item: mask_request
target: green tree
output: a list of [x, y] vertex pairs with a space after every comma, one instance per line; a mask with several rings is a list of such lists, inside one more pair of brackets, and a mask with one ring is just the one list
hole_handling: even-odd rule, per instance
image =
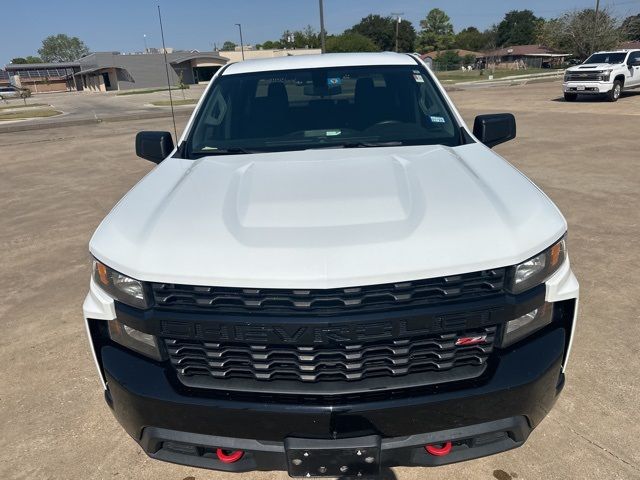
[[25, 57], [16, 57], [12, 59], [11, 59], [10, 63], [13, 64], [26, 64], [28, 63]]
[[455, 47], [462, 49], [474, 51], [481, 51], [491, 44], [493, 39], [493, 32], [490, 30], [480, 31], [475, 27], [471, 26], [464, 29], [457, 33], [455, 37]]
[[622, 37], [626, 40], [631, 41], [640, 41], [640, 14], [633, 16], [629, 16], [623, 21], [620, 29]]
[[416, 46], [418, 51], [440, 50], [452, 48], [455, 38], [453, 28], [449, 17], [442, 9], [434, 8], [427, 15], [424, 19], [420, 21], [421, 30], [418, 35]]
[[234, 51], [237, 45], [233, 42], [228, 40], [224, 42], [222, 48], [223, 51]]
[[30, 55], [26, 57], [26, 60], [28, 64], [43, 63], [43, 60], [39, 57]]
[[497, 43], [502, 46], [521, 45], [525, 45], [534, 44], [538, 35], [539, 30], [544, 22], [544, 19], [535, 16], [531, 10], [514, 10], [507, 13], [504, 18], [497, 26]]
[[[599, 11], [596, 24], [595, 17], [595, 11], [591, 9], [584, 9], [569, 12], [559, 18], [548, 21], [541, 30], [538, 40], [545, 45], [565, 53], [571, 53], [577, 58], [581, 59], [585, 58], [595, 51], [615, 48], [621, 42], [622, 34], [619, 23], [613, 15], [606, 9]], [[597, 28], [594, 36], [594, 28], [595, 24]]]
[[372, 15], [362, 18], [360, 22], [346, 31], [349, 33], [357, 33], [368, 38], [377, 46], [379, 50], [387, 51], [391, 51], [395, 50], [395, 44], [396, 26], [398, 29], [398, 50], [404, 52], [412, 52], [413, 50], [416, 37], [416, 32], [411, 22], [405, 20], [401, 20], [399, 25], [396, 18], [388, 16]]
[[438, 66], [438, 70], [453, 70], [458, 69], [460, 65], [463, 61], [463, 58], [458, 55], [457, 51], [453, 50], [447, 50], [441, 52], [435, 57], [434, 61]]
[[278, 41], [273, 42], [275, 41], [267, 40], [269, 41], [266, 41], [261, 45], [263, 49], [267, 50], [274, 49], [281, 49], [282, 47], [281, 43]]
[[44, 62], [65, 62], [74, 61], [89, 53], [89, 50], [85, 43], [77, 37], [70, 37], [65, 34], [59, 34], [46, 37], [42, 42], [42, 47], [38, 49], [38, 53]]
[[378, 51], [379, 49], [375, 43], [370, 39], [361, 34], [350, 32], [346, 32], [340, 35], [333, 35], [326, 38], [326, 52], [367, 52]]

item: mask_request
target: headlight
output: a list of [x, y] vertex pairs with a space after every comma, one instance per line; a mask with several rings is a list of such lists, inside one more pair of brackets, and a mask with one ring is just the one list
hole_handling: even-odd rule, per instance
[[159, 350], [156, 337], [153, 335], [142, 332], [122, 323], [116, 319], [108, 321], [109, 337], [115, 342], [130, 349], [159, 361], [163, 359]]
[[110, 268], [95, 259], [93, 262], [93, 278], [96, 284], [102, 288], [107, 293], [115, 299], [125, 304], [138, 308], [147, 308], [149, 305], [145, 293], [145, 289], [143, 283], [120, 273]]
[[602, 81], [609, 81], [612, 70], [606, 70], [608, 71], [603, 71], [600, 77]]
[[511, 268], [509, 273], [510, 283], [510, 291], [513, 293], [519, 293], [544, 282], [559, 269], [566, 257], [566, 248], [565, 239], [563, 238], [541, 253]]
[[506, 347], [516, 342], [549, 324], [552, 320], [553, 308], [553, 304], [545, 303], [544, 305], [522, 316], [507, 322], [504, 327], [502, 346]]
[[565, 72], [564, 77], [564, 82], [568, 82], [570, 77], [570, 73], [569, 72]]

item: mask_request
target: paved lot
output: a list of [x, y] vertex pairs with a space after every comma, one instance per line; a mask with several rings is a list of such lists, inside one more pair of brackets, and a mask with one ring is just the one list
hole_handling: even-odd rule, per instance
[[[222, 474], [150, 461], [115, 422], [103, 399], [86, 342], [81, 316], [81, 303], [86, 292], [89, 273], [87, 243], [93, 230], [109, 209], [152, 165], [133, 156], [133, 137], [140, 129], [170, 129], [170, 120], [162, 119], [0, 134], [0, 266], [0, 442], [0, 479], [77, 479], [196, 480], [231, 478]], [[454, 99], [469, 122], [479, 112], [513, 111], [518, 119], [518, 139], [496, 149], [539, 184], [561, 208], [570, 223], [570, 256], [582, 287], [581, 316], [565, 390], [555, 408], [521, 449], [484, 459], [436, 469], [394, 469], [399, 479], [640, 479], [640, 452], [635, 445], [640, 434], [636, 413], [640, 401], [639, 352], [640, 316], [638, 312], [640, 253], [638, 238], [640, 195], [640, 95], [627, 96], [614, 104], [593, 102], [569, 104], [559, 101], [558, 83], [515, 87], [453, 92]], [[288, 478], [283, 473], [263, 473], [244, 476], [256, 480]]]

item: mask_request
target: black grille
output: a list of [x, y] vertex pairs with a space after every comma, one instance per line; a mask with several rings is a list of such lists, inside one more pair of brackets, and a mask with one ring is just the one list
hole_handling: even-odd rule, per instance
[[505, 273], [505, 269], [493, 269], [478, 272], [421, 280], [358, 287], [325, 289], [261, 289], [193, 286], [163, 283], [152, 283], [152, 289], [156, 307], [182, 310], [217, 311], [228, 313], [303, 314], [310, 313], [315, 315], [334, 314], [342, 314], [352, 311], [376, 311], [473, 300], [503, 293]]
[[568, 73], [566, 77], [566, 81], [602, 81], [602, 75], [600, 71], [592, 72], [586, 72]]
[[[285, 381], [301, 383], [330, 382], [357, 382], [383, 377], [407, 377], [426, 372], [449, 372], [464, 367], [465, 376], [476, 376], [482, 372], [493, 347], [496, 327], [491, 326], [464, 333], [448, 333], [356, 344], [309, 346], [279, 345], [275, 346], [213, 342], [179, 339], [165, 339], [165, 344], [172, 364], [180, 377], [188, 381], [189, 377], [202, 376], [217, 380], [252, 379], [256, 384], [273, 381]], [[461, 338], [478, 337], [480, 342], [474, 345], [460, 345]], [[224, 381], [217, 383], [219, 388], [224, 388]], [[453, 374], [452, 379], [459, 378]]]

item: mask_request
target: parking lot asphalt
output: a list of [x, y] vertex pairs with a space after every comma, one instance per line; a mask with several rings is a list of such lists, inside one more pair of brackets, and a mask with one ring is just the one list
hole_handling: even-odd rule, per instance
[[[88, 239], [106, 213], [153, 165], [134, 156], [134, 133], [144, 129], [171, 129], [170, 119], [154, 119], [0, 134], [0, 286], [0, 479], [76, 479], [197, 480], [235, 478], [226, 474], [168, 464], [149, 459], [118, 425], [105, 403], [84, 333], [81, 309], [89, 278]], [[532, 179], [557, 203], [569, 222], [569, 250], [573, 268], [581, 283], [580, 317], [565, 389], [555, 407], [522, 448], [488, 458], [434, 469], [395, 468], [392, 473], [400, 479], [640, 479], [640, 451], [634, 446], [640, 435], [636, 412], [640, 401], [640, 326], [639, 301], [640, 244], [638, 240], [640, 197], [640, 94], [629, 94], [616, 103], [562, 102], [560, 85], [556, 83], [452, 92], [453, 99], [469, 123], [477, 113], [512, 111], [518, 120], [518, 138], [495, 149]], [[285, 472], [243, 474], [251, 480], [286, 479]]]

